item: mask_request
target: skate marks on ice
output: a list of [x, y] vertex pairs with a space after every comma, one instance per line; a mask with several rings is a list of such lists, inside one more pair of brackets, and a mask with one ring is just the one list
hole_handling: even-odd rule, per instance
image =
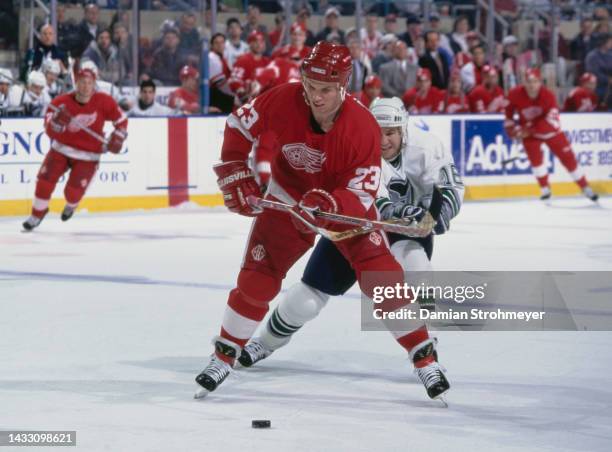
[[66, 273], [36, 272], [24, 272], [0, 270], [0, 278], [14, 280], [23, 280], [30, 281], [35, 280], [56, 282], [60, 283], [67, 282], [76, 282], [105, 283], [118, 284], [156, 286], [162, 286], [207, 289], [223, 291], [228, 291], [232, 289], [234, 285], [206, 283], [165, 280], [154, 279], [142, 276], [86, 274]]

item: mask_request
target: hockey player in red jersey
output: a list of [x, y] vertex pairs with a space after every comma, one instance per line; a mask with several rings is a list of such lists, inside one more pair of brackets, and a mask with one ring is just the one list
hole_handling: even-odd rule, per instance
[[[214, 167], [225, 204], [231, 211], [248, 216], [255, 216], [236, 286], [230, 293], [219, 336], [214, 339], [215, 352], [206, 367], [195, 379], [200, 387], [195, 397], [202, 397], [214, 390], [226, 379], [241, 351], [267, 313], [269, 303], [279, 292], [286, 273], [303, 254], [314, 245], [315, 236], [305, 223], [336, 230], [335, 226], [315, 216], [314, 211], [334, 212], [365, 218], [378, 218], [374, 202], [381, 175], [381, 157], [380, 130], [372, 114], [353, 97], [345, 95], [352, 66], [349, 50], [344, 46], [321, 41], [302, 64], [302, 83], [286, 84], [268, 91], [227, 118], [220, 163]], [[375, 231], [334, 243], [353, 269], [364, 293], [371, 296], [373, 287], [364, 280], [364, 272], [383, 272], [389, 279], [385, 284], [403, 283], [402, 268], [391, 254], [384, 234]], [[247, 164], [247, 158], [254, 143], [264, 132], [273, 131], [278, 139], [278, 149], [272, 162], [272, 171], [266, 197], [294, 205], [293, 215], [272, 210], [259, 211], [247, 202], [249, 196], [261, 197], [260, 188]], [[398, 342], [410, 352], [429, 338], [425, 327], [397, 338]], [[433, 348], [415, 354], [424, 366], [433, 361]], [[449, 387], [435, 386], [436, 395], [445, 392]]]
[[255, 97], [274, 87], [287, 83], [296, 82], [300, 81], [300, 72], [299, 65], [292, 60], [283, 56], [278, 56], [257, 74], [254, 82], [251, 87], [251, 97]]
[[413, 114], [432, 114], [444, 112], [444, 101], [445, 95], [444, 91], [432, 86], [432, 79], [430, 69], [423, 68], [419, 68], [416, 77], [416, 86], [406, 91], [403, 96], [402, 99], [407, 110]]
[[374, 100], [381, 97], [382, 87], [382, 82], [380, 78], [375, 75], [371, 75], [366, 77], [363, 91], [362, 91], [359, 99], [364, 106], [369, 108], [369, 107]]
[[542, 144], [546, 144], [554, 155], [556, 155], [585, 195], [593, 201], [597, 201], [598, 195], [594, 193], [582, 172], [579, 168], [571, 146], [560, 126], [559, 111], [554, 93], [542, 85], [540, 70], [532, 68], [526, 71], [524, 84], [513, 88], [508, 95], [508, 103], [505, 110], [504, 128], [510, 137], [521, 140], [531, 164], [533, 172], [541, 188], [541, 199], [548, 199], [552, 196], [548, 178], [548, 163], [544, 161]]
[[[68, 170], [70, 171], [64, 191], [66, 204], [61, 216], [62, 222], [70, 219], [87, 189], [97, 170], [101, 153], [106, 152], [119, 153], [127, 136], [127, 118], [112, 97], [104, 93], [95, 91], [96, 74], [91, 69], [80, 69], [76, 77], [76, 88], [74, 92], [58, 96], [51, 103], [55, 108], [48, 109], [44, 121], [45, 131], [51, 139], [51, 147], [42, 164], [38, 174], [31, 216], [23, 224], [24, 230], [29, 231], [38, 226], [47, 213], [51, 196], [60, 177]], [[105, 121], [112, 121], [115, 128], [104, 144], [101, 140]], [[95, 133], [90, 134], [85, 131], [84, 126]]]
[[302, 25], [296, 22], [292, 24], [290, 31], [290, 43], [275, 50], [272, 55], [272, 58], [282, 57], [287, 58], [299, 63], [310, 54], [311, 48], [305, 45], [306, 37], [306, 32]]
[[506, 101], [503, 90], [499, 86], [499, 75], [497, 70], [492, 65], [485, 65], [482, 70], [483, 83], [477, 86], [469, 93], [468, 98], [471, 113], [504, 113]]
[[595, 90], [597, 82], [597, 77], [593, 74], [585, 71], [580, 78], [580, 85], [571, 91], [565, 101], [563, 111], [568, 112], [590, 112], [595, 111], [598, 107], [598, 98]]
[[181, 87], [178, 88], [170, 93], [168, 103], [171, 108], [180, 110], [184, 114], [186, 115], [199, 113], [201, 109], [199, 91], [199, 72], [194, 68], [188, 65], [184, 65], [179, 72], [179, 77], [181, 81]]
[[248, 101], [251, 92], [251, 86], [259, 72], [270, 63], [270, 58], [263, 55], [265, 48], [265, 39], [264, 34], [254, 29], [248, 36], [247, 40], [249, 45], [250, 51], [240, 56], [234, 64], [229, 82], [229, 86], [236, 96], [238, 107]]

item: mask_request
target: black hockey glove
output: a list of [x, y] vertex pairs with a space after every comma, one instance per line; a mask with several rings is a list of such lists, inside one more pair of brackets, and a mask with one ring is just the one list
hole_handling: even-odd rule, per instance
[[441, 235], [448, 231], [450, 227], [450, 221], [452, 214], [452, 210], [448, 202], [444, 202], [441, 207], [440, 215], [436, 219], [436, 224], [434, 227], [434, 233], [437, 235]]

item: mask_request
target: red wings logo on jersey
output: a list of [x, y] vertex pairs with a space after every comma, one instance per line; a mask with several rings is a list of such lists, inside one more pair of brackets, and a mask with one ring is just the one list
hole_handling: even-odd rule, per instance
[[303, 143], [292, 143], [282, 146], [282, 152], [289, 163], [295, 170], [302, 170], [308, 173], [315, 173], [320, 172], [326, 157], [324, 153], [318, 150], [311, 148]]
[[528, 121], [532, 120], [542, 114], [543, 110], [541, 107], [537, 106], [529, 106], [531, 107], [523, 108], [521, 112], [524, 118]]
[[70, 122], [67, 128], [69, 132], [75, 133], [81, 130], [85, 127], [89, 127], [96, 121], [97, 117], [97, 112], [89, 114], [79, 114], [73, 117]]

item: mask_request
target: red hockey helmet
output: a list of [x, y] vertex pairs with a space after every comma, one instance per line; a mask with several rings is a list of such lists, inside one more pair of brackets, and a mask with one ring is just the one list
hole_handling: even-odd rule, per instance
[[92, 68], [86, 67], [81, 67], [76, 73], [75, 77], [77, 80], [83, 77], [89, 77], [93, 79], [95, 81], [97, 78], [97, 74]]
[[418, 68], [416, 76], [417, 80], [427, 80], [431, 81], [432, 80], [432, 76], [430, 70], [426, 68]]
[[382, 88], [382, 82], [380, 78], [378, 76], [374, 75], [369, 75], [371, 76], [366, 77], [364, 84], [364, 88], [368, 88], [373, 87], [378, 88]]
[[314, 80], [326, 82], [338, 82], [341, 87], [345, 87], [348, 82], [352, 69], [352, 59], [349, 50], [346, 46], [323, 41], [319, 41], [314, 47], [308, 57], [305, 58], [301, 66], [302, 74]]
[[539, 80], [541, 80], [541, 74], [539, 68], [528, 68], [525, 73], [525, 78], [527, 79], [532, 78], [536, 78]]
[[253, 41], [260, 40], [265, 40], [264, 34], [261, 32], [257, 30], [254, 30], [250, 32], [247, 38], [247, 42], [250, 43]]
[[306, 29], [305, 29], [304, 25], [298, 22], [294, 22], [291, 26], [290, 28], [290, 32], [291, 34], [296, 33], [306, 33]]
[[594, 83], [598, 80], [597, 79], [595, 75], [589, 72], [584, 72], [581, 76], [579, 80], [580, 85], [582, 85], [586, 83]]
[[186, 65], [181, 68], [181, 69], [179, 73], [179, 77], [181, 81], [182, 81], [188, 78], [197, 78], [199, 77], [199, 73], [196, 69], [191, 66], [187, 65]]
[[496, 76], [498, 75], [497, 69], [492, 65], [487, 65], [484, 65], [482, 69], [482, 73], [485, 75]]

